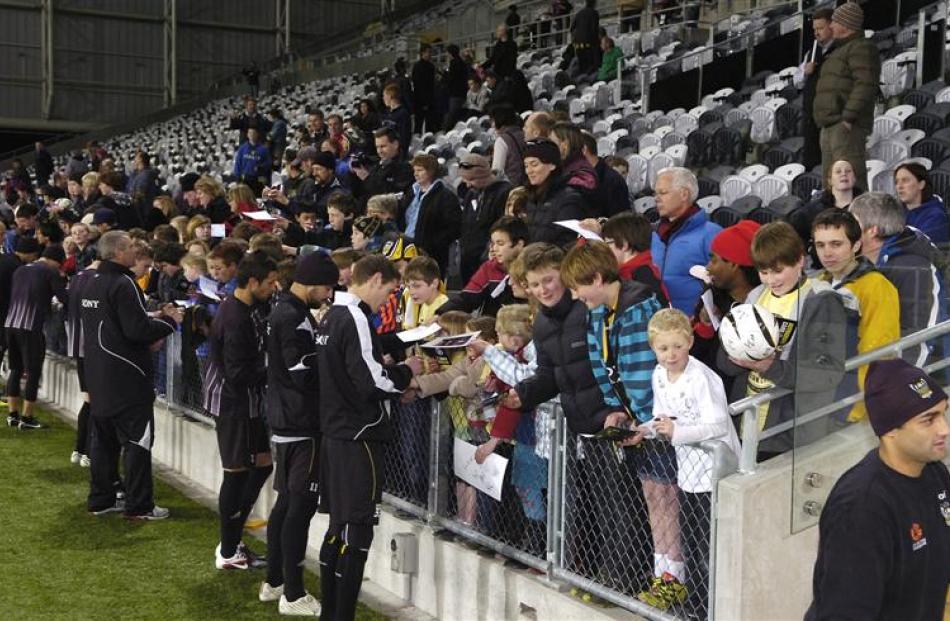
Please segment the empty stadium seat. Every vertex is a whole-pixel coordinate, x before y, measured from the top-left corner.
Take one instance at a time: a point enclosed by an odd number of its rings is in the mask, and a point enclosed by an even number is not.
[[[723,180],[720,185],[720,190],[719,194],[722,198],[725,204],[731,204],[738,199],[752,194],[753,190],[752,182],[748,179],[737,175],[733,175]]]

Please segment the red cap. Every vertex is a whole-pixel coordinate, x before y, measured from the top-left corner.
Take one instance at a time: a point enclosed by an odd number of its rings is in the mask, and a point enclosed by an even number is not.
[[[751,248],[753,237],[760,227],[760,223],[750,220],[742,220],[736,224],[721,231],[713,240],[711,244],[711,250],[723,259],[741,266],[754,266],[751,252]]]

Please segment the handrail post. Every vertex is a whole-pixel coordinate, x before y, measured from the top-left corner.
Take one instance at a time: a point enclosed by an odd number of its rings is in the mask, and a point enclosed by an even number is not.
[[[716,440],[708,440],[700,443],[700,448],[712,457],[711,490],[709,518],[710,522],[709,527],[708,584],[708,597],[706,618],[711,619],[715,618],[716,571],[719,503],[718,484],[722,479],[736,472],[738,464],[737,459],[732,450],[724,442]]]
[[[739,471],[744,474],[751,474],[755,473],[757,464],[757,456],[759,439],[758,416],[758,406],[751,406],[742,412],[742,442],[741,453],[739,463]]]

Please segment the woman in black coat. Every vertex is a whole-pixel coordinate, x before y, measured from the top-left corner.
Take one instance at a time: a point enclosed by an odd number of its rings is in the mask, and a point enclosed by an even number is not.
[[[582,219],[586,218],[584,200],[579,192],[568,184],[568,178],[562,174],[560,153],[557,145],[550,141],[544,139],[531,141],[526,144],[524,156],[525,169],[528,180],[529,197],[525,212],[532,242],[547,242],[563,247],[573,244],[576,240],[576,233],[554,223],[563,220]]]
[[[453,241],[459,239],[462,214],[458,197],[440,178],[441,174],[440,166],[436,157],[429,154],[419,154],[414,157],[411,163],[416,181],[413,185],[411,196],[405,199],[403,207],[400,211],[400,224],[406,236],[413,239],[415,244],[438,262],[444,279],[448,266],[449,249]]]

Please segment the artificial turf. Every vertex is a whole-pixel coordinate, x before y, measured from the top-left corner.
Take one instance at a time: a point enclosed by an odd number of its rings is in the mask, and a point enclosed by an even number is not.
[[[89,471],[69,462],[75,431],[52,414],[41,412],[38,417],[50,427],[22,433],[5,426],[0,429],[0,463],[5,464],[0,482],[0,549],[3,555],[0,585],[0,619],[255,619],[280,618],[276,603],[263,604],[256,599],[264,571],[221,572],[213,567],[213,551],[218,538],[217,515],[156,477],[156,503],[171,509],[171,519],[155,522],[129,522],[116,513],[94,518],[84,510]],[[386,617],[361,605],[356,618],[367,621]],[[318,596],[318,578],[308,571],[305,577],[306,589]],[[264,543],[246,538],[253,549],[263,551]]]

